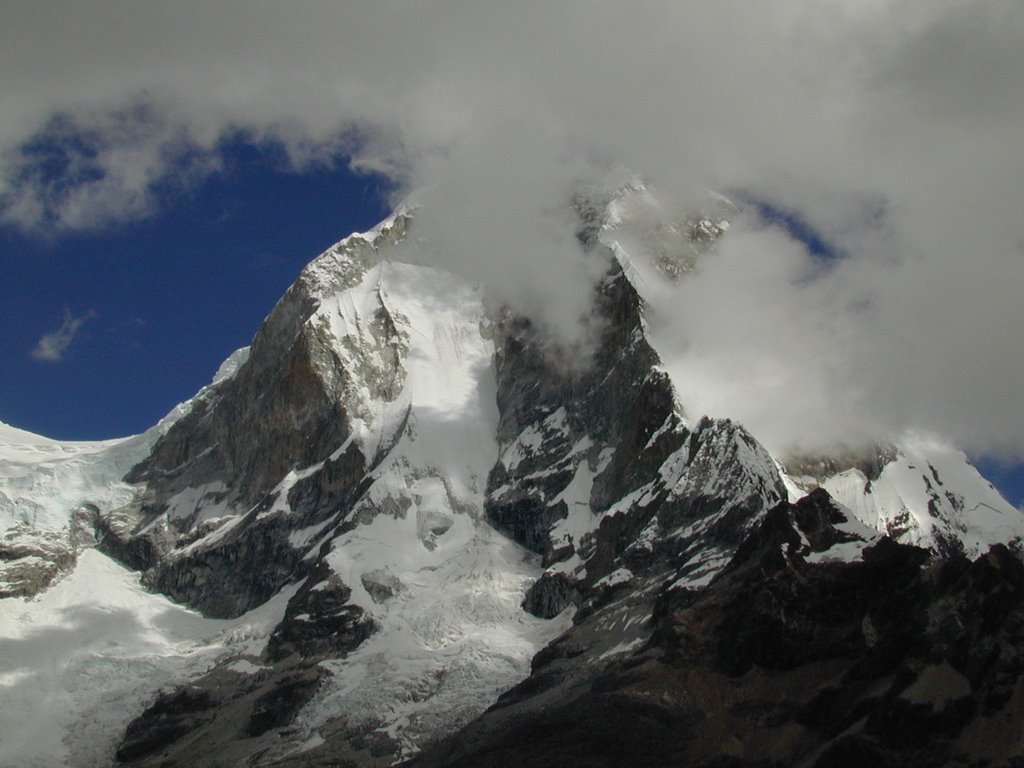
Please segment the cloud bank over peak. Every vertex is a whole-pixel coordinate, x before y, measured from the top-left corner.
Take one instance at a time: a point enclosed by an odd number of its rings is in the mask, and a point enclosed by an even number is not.
[[[1024,285],[1024,221],[1020,215],[1020,184],[1024,171],[1024,12],[1016,0],[869,2],[590,2],[526,5],[463,3],[302,4],[245,1],[183,6],[122,2],[25,4],[10,11],[0,38],[7,55],[0,77],[0,220],[6,226],[48,232],[110,226],[157,210],[165,185],[187,184],[217,171],[220,142],[236,133],[282,145],[294,167],[340,162],[390,175],[401,193],[423,189],[422,235],[442,264],[488,283],[566,334],[586,312],[591,265],[580,252],[559,206],[579,184],[596,183],[612,168],[628,168],[671,199],[693,199],[705,190],[740,191],[797,214],[843,258],[824,271],[793,232],[749,220],[733,229],[684,291],[694,311],[677,319],[702,407],[748,417],[781,441],[836,434],[854,423],[940,431],[973,450],[1024,456],[1020,285]],[[761,329],[753,338],[740,333],[740,319]],[[742,358],[749,373],[740,377],[731,361]]]

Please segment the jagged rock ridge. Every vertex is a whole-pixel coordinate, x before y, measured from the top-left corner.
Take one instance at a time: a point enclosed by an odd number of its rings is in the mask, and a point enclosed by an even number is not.
[[[506,694],[477,722],[416,758],[409,766],[568,766],[672,766],[1019,765],[1024,744],[1018,712],[1023,702],[1021,643],[1024,630],[1024,565],[1001,544],[973,563],[961,556],[935,561],[928,551],[882,539],[863,548],[861,561],[815,563],[814,556],[852,538],[835,527],[850,520],[820,489],[796,504],[783,503],[771,510],[745,540],[729,563],[705,590],[667,589],[657,598],[647,641],[627,654],[594,656],[588,617],[536,657],[532,677]],[[629,600],[622,590],[606,600]]]
[[[594,243],[592,256],[608,263],[607,277],[595,288],[602,350],[585,370],[555,366],[529,320],[512,316],[490,322],[476,297],[476,315],[444,323],[432,336],[477,345],[481,357],[467,366],[474,378],[469,397],[495,392],[480,411],[496,425],[469,418],[465,402],[458,403],[457,441],[449,440],[451,426],[430,412],[444,410],[436,390],[418,398],[423,376],[407,315],[416,299],[395,289],[412,268],[379,259],[410,223],[399,216],[374,238],[347,241],[313,264],[261,328],[246,364],[170,430],[130,478],[147,483],[147,493],[133,511],[141,522],[126,544],[148,540],[157,557],[147,565],[147,582],[214,615],[237,616],[288,582],[301,582],[260,663],[312,665],[387,644],[411,628],[391,625],[405,611],[407,579],[395,557],[364,555],[380,528],[380,543],[400,548],[411,540],[419,558],[436,570],[465,556],[448,552],[468,533],[484,545],[489,567],[516,573],[515,604],[506,600],[499,613],[517,610],[530,569],[510,568],[495,528],[538,554],[547,570],[531,590],[526,602],[545,602],[538,619],[515,618],[522,656],[509,670],[483,674],[513,683],[542,640],[565,628],[565,611],[605,579],[674,580],[708,568],[727,555],[760,513],[786,493],[769,455],[736,424],[706,420],[691,428],[682,418],[670,384],[642,333],[642,302],[610,251]],[[394,732],[384,720],[344,715],[344,700],[366,702],[340,683],[357,666],[352,656],[327,685],[305,691],[310,700],[296,727],[332,734],[314,753],[363,755],[368,733],[382,760],[415,748],[416,739],[436,737],[481,710],[486,701],[442,714],[436,710],[456,689],[427,682],[422,719]],[[285,377],[278,394],[257,404],[269,422],[269,449],[287,457],[296,435],[312,435],[288,470],[263,456],[263,439],[233,447],[222,442],[243,402],[268,388],[264,376]],[[190,733],[146,756],[136,747],[124,754],[140,764],[191,754],[195,741],[221,744],[239,739],[218,717],[203,718]],[[498,439],[487,452],[446,456],[443,447],[468,438],[487,448],[484,430]],[[300,404],[331,400],[316,420],[336,423],[310,430]],[[384,671],[377,685],[409,686],[408,672]],[[296,433],[282,441],[275,425],[288,423]],[[423,455],[424,436],[438,438]],[[422,292],[424,275],[416,272],[417,290]],[[329,277],[340,268],[344,281]]]

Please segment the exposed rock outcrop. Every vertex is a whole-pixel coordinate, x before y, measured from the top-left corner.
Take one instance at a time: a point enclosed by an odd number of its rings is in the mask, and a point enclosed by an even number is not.
[[[1018,651],[1024,638],[1024,565],[1001,545],[973,562],[960,558],[936,561],[924,550],[883,539],[863,550],[863,559],[852,562],[813,562],[813,553],[830,550],[840,533],[832,527],[842,514],[821,493],[795,505],[777,505],[743,542],[730,563],[705,590],[667,589],[658,596],[648,641],[634,650],[602,659],[587,655],[588,640],[579,625],[537,657],[531,678],[505,695],[480,720],[410,763],[417,768],[433,766],[565,766],[832,766],[866,764],[888,766],[1017,765],[1024,753],[1024,734],[1018,713],[1024,704],[1024,656]]]

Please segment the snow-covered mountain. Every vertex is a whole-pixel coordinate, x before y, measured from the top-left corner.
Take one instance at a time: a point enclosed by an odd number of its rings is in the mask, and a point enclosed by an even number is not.
[[[889,445],[855,456],[789,460],[793,480],[803,488],[819,486],[827,490],[834,500],[850,510],[858,520],[900,542],[921,546],[943,554],[963,553],[973,558],[985,552],[993,543],[1006,543],[1019,550],[1021,543],[1020,515],[977,470],[963,453],[948,444],[930,437],[910,436],[898,445]]]
[[[0,519],[4,526],[0,641],[12,663],[0,673],[0,765],[95,765],[116,760],[133,765],[389,765],[427,749],[423,764],[448,764],[513,730],[494,703],[505,691],[526,723],[550,706],[559,709],[608,671],[664,647],[672,602],[731,588],[767,540],[787,559],[772,566],[810,583],[839,567],[858,575],[884,546],[917,545],[945,558],[978,557],[995,545],[1019,546],[1024,520],[953,447],[920,439],[843,456],[774,457],[742,425],[723,419],[688,420],[645,321],[645,285],[656,279],[679,280],[727,229],[731,203],[718,198],[674,227],[652,228],[621,196],[578,205],[580,243],[606,270],[593,292],[599,338],[588,366],[563,366],[537,324],[510,311],[488,311],[483,288],[442,270],[402,262],[400,244],[416,226],[414,214],[401,210],[369,233],[349,236],[309,264],[260,328],[251,347],[232,355],[210,385],[144,435],[103,444],[61,444],[4,426],[0,431]],[[25,737],[47,722],[46,738]],[[20,695],[30,683],[39,696]]]

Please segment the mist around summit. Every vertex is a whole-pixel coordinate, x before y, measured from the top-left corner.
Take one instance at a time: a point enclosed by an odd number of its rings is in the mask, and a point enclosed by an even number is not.
[[[416,191],[424,203],[420,226],[429,257],[539,319],[571,349],[593,344],[588,293],[595,267],[581,252],[564,209],[574,190],[631,173],[658,191],[658,209],[647,213],[668,226],[714,191],[739,200],[761,200],[800,219],[835,255],[825,261],[790,231],[748,210],[649,321],[666,329],[665,363],[678,368],[682,398],[693,412],[738,416],[772,446],[821,445],[859,435],[936,433],[975,453],[1018,460],[1024,452],[1024,413],[1018,396],[1024,361],[1015,329],[1022,321],[1019,286],[1024,284],[1024,239],[1018,202],[1024,159],[1021,100],[1023,16],[1014,2],[811,3],[798,0],[753,9],[746,3],[563,4],[538,11],[462,4],[285,9],[273,4],[223,3],[198,9],[150,9],[116,2],[92,7],[13,8],[5,32],[4,106],[0,127],[0,221],[23,231],[80,231],[115,226],[159,212],[166,188],[185,188],[219,172],[221,142],[233,135],[280,149],[282,162],[296,171],[336,163],[384,173],[395,185],[395,202]]]

